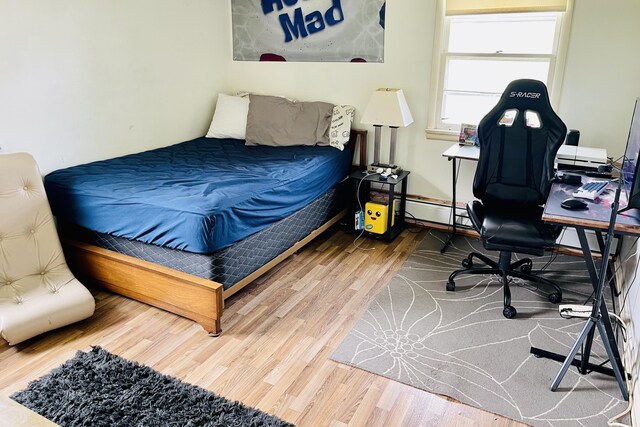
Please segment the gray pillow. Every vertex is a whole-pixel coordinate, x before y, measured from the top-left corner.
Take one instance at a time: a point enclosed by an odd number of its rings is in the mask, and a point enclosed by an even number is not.
[[[246,138],[246,145],[257,145],[280,146],[303,145],[310,146],[329,143],[329,131],[333,108],[333,104],[322,102],[293,102],[281,97],[255,95],[251,94],[247,119]]]

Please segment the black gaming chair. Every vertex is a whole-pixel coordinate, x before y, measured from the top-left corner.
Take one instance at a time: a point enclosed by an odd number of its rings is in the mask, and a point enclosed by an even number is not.
[[[545,249],[553,246],[562,228],[542,223],[542,207],[549,193],[554,173],[554,162],[558,149],[563,143],[567,130],[565,125],[552,109],[545,84],[536,80],[523,79],[510,82],[496,106],[482,119],[478,127],[480,155],[473,185],[473,193],[478,199],[467,204],[467,210],[474,228],[478,231],[485,249],[500,252],[498,263],[480,253],[471,253],[462,262],[464,269],[453,271],[446,286],[447,291],[455,291],[455,277],[462,274],[500,274],[504,290],[504,306],[503,313],[506,318],[516,317],[516,309],[511,306],[510,276],[550,286],[553,290],[548,297],[550,302],[559,303],[563,297],[559,286],[547,279],[532,274],[532,262],[528,257],[512,263],[511,258],[513,252],[539,256],[543,255]],[[478,268],[474,267],[474,258],[483,262],[487,266]]]

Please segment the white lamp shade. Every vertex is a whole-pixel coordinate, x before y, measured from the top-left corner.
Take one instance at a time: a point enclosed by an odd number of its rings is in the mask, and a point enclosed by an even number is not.
[[[361,119],[361,123],[394,127],[405,127],[412,123],[413,119],[402,90],[401,89],[379,88],[373,93]]]

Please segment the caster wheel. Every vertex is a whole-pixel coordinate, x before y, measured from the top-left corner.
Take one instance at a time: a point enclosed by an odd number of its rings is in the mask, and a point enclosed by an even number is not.
[[[473,267],[473,263],[471,259],[467,258],[464,258],[461,263],[464,268],[471,268]]]
[[[454,281],[451,280],[447,282],[446,286],[446,290],[449,291],[455,291],[455,285]]]
[[[556,304],[561,302],[562,301],[562,297],[560,293],[556,292],[553,293],[548,295],[548,300],[552,303]]]
[[[520,267],[521,272],[525,274],[531,274],[532,270],[532,265],[528,264],[525,264]]]
[[[509,305],[504,307],[503,312],[504,317],[508,319],[514,319],[517,313],[516,309],[512,306]]]

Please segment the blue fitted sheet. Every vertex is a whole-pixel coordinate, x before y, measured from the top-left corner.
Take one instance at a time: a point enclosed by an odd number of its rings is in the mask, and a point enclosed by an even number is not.
[[[283,147],[245,146],[241,140],[199,138],[172,146],[55,171],[45,177],[45,186],[53,212],[59,219],[99,232],[167,247],[198,253],[210,253],[226,247],[294,213],[334,186],[347,175],[351,161],[350,150],[340,151],[331,147]]]

